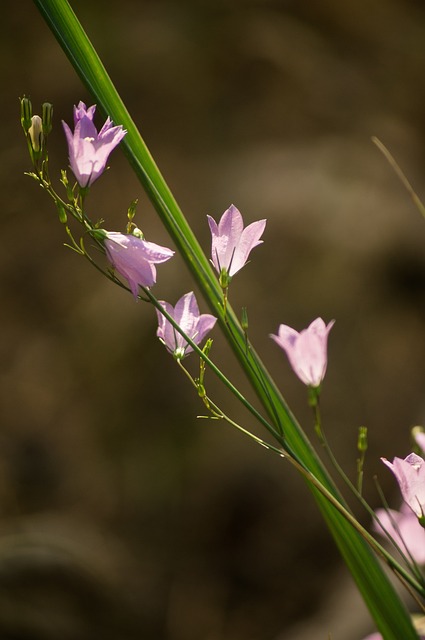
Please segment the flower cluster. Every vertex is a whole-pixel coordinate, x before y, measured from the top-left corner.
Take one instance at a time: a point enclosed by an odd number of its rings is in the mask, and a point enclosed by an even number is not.
[[[68,146],[69,163],[77,183],[70,189],[66,173],[62,171],[62,182],[67,191],[68,202],[61,200],[46,181],[47,169],[47,149],[46,138],[51,128],[52,106],[46,102],[43,106],[43,116],[32,115],[32,107],[26,98],[21,103],[21,119],[36,173],[32,174],[54,198],[62,223],[67,221],[67,213],[71,212],[103,249],[113,269],[103,272],[116,282],[115,272],[126,281],[135,299],[140,297],[140,286],[156,307],[158,324],[156,335],[182,367],[181,360],[200,346],[217,322],[215,315],[201,313],[193,290],[185,294],[174,305],[154,298],[149,290],[156,282],[156,265],[164,263],[173,257],[175,251],[146,240],[133,223],[134,211],[129,207],[127,233],[108,231],[100,227],[100,223],[93,225],[82,209],[88,188],[105,172],[110,154],[124,138],[127,132],[121,125],[114,126],[109,116],[98,133],[94,123],[96,104],[88,107],[82,102],[74,107],[74,131],[63,121],[63,126]],[[425,565],[425,459],[413,451],[404,459],[396,457],[391,462],[385,458],[380,459],[391,470],[399,484],[404,503],[400,511],[379,509],[376,513],[375,532],[390,536],[403,554],[419,565]],[[252,250],[261,244],[267,221],[263,218],[245,226],[241,212],[232,204],[222,215],[218,223],[208,214],[207,219],[211,235],[211,262],[217,273],[222,296],[221,321],[226,322],[228,288],[234,276],[247,264]],[[310,405],[315,407],[316,431],[321,436],[320,414],[317,401],[327,368],[328,358],[328,336],[334,324],[334,319],[327,323],[319,316],[305,329],[298,331],[285,324],[279,325],[277,333],[269,335],[285,353],[293,371],[309,389]],[[219,408],[207,397],[203,383],[205,360],[211,345],[209,340],[203,350],[199,378],[191,378],[204,402],[215,418],[226,417]],[[75,250],[94,262],[85,250],[83,240],[78,244],[67,229]],[[425,452],[425,433],[418,431],[415,435],[417,445]],[[276,449],[251,434],[257,441],[280,454],[282,449]],[[380,633],[374,633],[364,640],[380,640]],[[245,321],[243,317],[241,325],[246,334]],[[246,433],[240,426],[228,419],[233,424]]]
[[[102,246],[114,272],[126,280],[134,298],[139,299],[139,286],[149,290],[156,282],[156,265],[168,261],[174,254],[173,250],[146,240],[133,223],[135,202],[129,209],[127,233],[109,231],[92,224],[83,211],[86,192],[106,169],[109,156],[128,133],[121,125],[114,125],[108,116],[99,132],[94,123],[96,105],[87,106],[82,100],[73,109],[74,130],[62,121],[63,128],[68,146],[69,163],[77,183],[71,189],[65,172],[62,172],[62,182],[67,190],[68,204],[55,194],[43,171],[47,163],[46,137],[51,132],[53,107],[48,103],[44,103],[42,117],[32,114],[31,102],[24,97],[21,101],[21,121],[36,171],[33,176],[37,178],[43,187],[49,186],[49,193],[54,197],[61,222],[67,223],[68,212],[72,214]],[[262,237],[267,221],[263,218],[245,226],[241,212],[232,204],[222,215],[218,223],[208,214],[207,219],[211,235],[211,262],[217,272],[219,283],[223,291],[222,315],[226,320],[228,287],[232,279],[247,263],[253,249],[263,243]],[[178,361],[194,350],[192,345],[199,345],[216,323],[215,316],[200,313],[194,293],[190,292],[181,297],[174,307],[166,301],[159,302],[157,335]],[[318,317],[308,328],[299,333],[286,325],[280,325],[277,335],[270,335],[285,352],[296,375],[311,388],[318,389],[325,375],[327,364],[327,340],[333,321],[327,325]],[[82,241],[78,243],[67,229],[76,252],[88,255]],[[246,331],[246,309],[241,324]]]

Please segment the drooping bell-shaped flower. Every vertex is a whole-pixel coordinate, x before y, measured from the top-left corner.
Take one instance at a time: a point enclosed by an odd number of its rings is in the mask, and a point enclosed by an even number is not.
[[[391,469],[398,482],[403,499],[416,515],[422,525],[425,521],[425,460],[413,452],[404,459],[395,457],[392,463],[385,458],[381,458],[382,462]]]
[[[325,375],[327,366],[327,342],[329,332],[334,324],[332,320],[327,326],[322,318],[318,318],[310,324],[308,328],[299,332],[288,326],[281,324],[278,330],[278,335],[271,334],[270,337],[285,351],[292,369],[304,384],[313,387],[319,387]]]
[[[102,237],[108,258],[118,273],[127,280],[133,295],[137,298],[139,285],[146,287],[151,287],[156,281],[156,271],[155,264],[162,263],[168,260],[174,255],[174,251],[130,234],[124,234],[117,232],[109,232],[101,230],[96,230],[97,237]]]
[[[89,187],[104,171],[110,154],[127,133],[121,125],[115,127],[108,116],[101,130],[98,133],[93,122],[96,104],[87,108],[81,100],[76,108],[74,105],[74,131],[63,121],[63,126],[68,145],[70,166],[80,187],[85,188]]]
[[[377,509],[375,513],[379,521],[374,521],[374,528],[376,532],[382,535],[389,534],[399,547],[402,553],[411,557],[418,565],[425,565],[425,530],[420,524],[417,517],[407,505],[403,504],[400,511],[381,509]]]
[[[207,334],[214,326],[216,322],[216,318],[209,314],[200,314],[196,298],[193,292],[189,292],[181,297],[174,307],[170,304],[164,301],[160,301],[161,305],[190,339],[198,346]],[[182,336],[165,317],[164,315],[157,310],[158,320],[158,324],[157,335],[165,345],[169,352],[173,354],[176,359],[181,359],[193,350],[193,349]]]
[[[225,287],[230,281],[231,277],[241,269],[246,263],[252,249],[262,243],[261,236],[263,234],[266,223],[265,219],[254,222],[244,228],[242,215],[234,205],[231,205],[223,214],[218,224],[211,216],[207,216],[212,237],[211,258],[212,262],[220,277],[220,284]]]

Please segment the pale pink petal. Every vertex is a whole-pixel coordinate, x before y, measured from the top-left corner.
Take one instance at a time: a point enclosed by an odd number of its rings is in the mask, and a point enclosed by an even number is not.
[[[400,511],[379,509],[375,512],[379,522],[374,521],[374,530],[384,536],[387,532],[398,546],[403,553],[408,553],[413,558],[415,562],[421,565],[425,564],[425,530],[420,524],[415,514],[409,509],[406,511]]]
[[[174,318],[183,331],[190,337],[192,337],[194,332],[199,315],[199,310],[195,296],[193,292],[189,292],[180,298],[175,307]]]
[[[232,276],[240,270],[247,262],[251,250],[263,242],[260,238],[264,231],[266,223],[265,219],[251,223],[244,229],[237,244],[233,259],[229,271],[229,275]]]
[[[388,466],[394,474],[398,482],[402,496],[407,505],[411,508],[418,518],[423,517],[425,510],[425,461],[415,453],[411,453],[404,460],[400,458],[395,457],[392,463],[385,458],[381,458],[382,462]]]
[[[155,263],[162,263],[170,259],[174,255],[174,251],[168,248],[164,247],[152,242],[141,240],[143,244],[144,250],[144,254],[147,260],[151,261]]]
[[[201,314],[198,319],[197,328],[197,332],[196,339],[197,343],[201,343],[206,335],[210,332],[216,323],[217,318],[210,314]]]
[[[172,353],[182,344],[182,337],[178,332],[159,310],[157,310],[158,324],[157,336],[161,339]],[[174,318],[174,309],[172,305],[164,301],[159,301],[161,305],[170,316]]]
[[[230,241],[234,243],[238,241],[243,230],[243,219],[239,210],[232,204],[222,215],[218,227],[220,235],[225,235],[229,237]]]
[[[218,245],[218,240],[219,236],[218,227],[216,222],[211,216],[207,215],[208,222],[210,229],[212,241],[211,242],[211,259],[215,268],[218,273],[220,273],[221,269],[220,265],[218,261],[219,254]]]

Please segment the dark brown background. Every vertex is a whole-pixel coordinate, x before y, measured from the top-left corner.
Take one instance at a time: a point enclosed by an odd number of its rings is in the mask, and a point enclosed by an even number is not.
[[[0,638],[18,640],[304,640],[310,638],[354,640],[366,634],[372,626],[302,481],[283,463],[221,423],[195,420],[203,408],[156,337],[153,310],[120,291],[62,245],[66,238],[50,201],[23,172],[30,168],[19,120],[18,96],[30,95],[36,112],[45,99],[55,105],[55,128],[50,141],[52,176],[68,164],[60,119],[71,122],[73,103],[91,100],[31,2],[5,4],[0,25],[2,156],[0,392]],[[248,306],[251,338],[308,433],[313,436],[305,391],[268,335],[282,322],[301,329],[317,316],[337,319],[329,343],[330,362],[322,398],[325,428],[337,456],[351,477],[355,477],[357,427],[366,424],[370,434],[365,493],[373,505],[380,504],[371,478],[377,473],[390,501],[396,506],[399,493],[378,457],[408,454],[410,428],[424,419],[425,225],[397,178],[369,139],[375,134],[389,146],[422,196],[425,152],[425,7],[415,0],[318,0],[314,2],[242,0],[122,0],[118,5],[78,1],[73,4],[188,219],[208,252],[207,212],[217,218],[234,201],[248,222],[267,217],[264,242],[232,284],[231,299],[236,310]],[[149,239],[167,245],[170,241],[120,151],[113,153],[110,172],[94,185],[88,204],[92,217],[104,217],[108,229],[123,230],[128,203],[139,196],[138,222]],[[172,302],[194,286],[178,256],[160,268],[155,294]],[[214,351],[216,360],[247,394],[249,390],[216,330]],[[252,429],[251,421],[210,377],[209,391],[233,417]],[[186,361],[195,373],[196,360]]]

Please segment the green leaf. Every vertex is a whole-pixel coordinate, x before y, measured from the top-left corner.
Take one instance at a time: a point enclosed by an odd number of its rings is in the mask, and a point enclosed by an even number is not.
[[[303,431],[290,411],[280,393],[254,349],[246,353],[245,335],[232,309],[228,306],[225,320],[221,304],[222,292],[211,266],[162,176],[106,71],[95,50],[66,0],[33,0],[43,16],[83,82],[93,96],[99,108],[117,124],[121,124],[129,131],[122,144],[129,161],[161,219],[185,260],[211,308],[218,317],[224,332],[276,429],[280,443],[290,447],[298,459],[337,498],[338,493]],[[366,542],[332,504],[315,487],[310,487],[326,522],[384,640],[419,640],[408,613]]]

